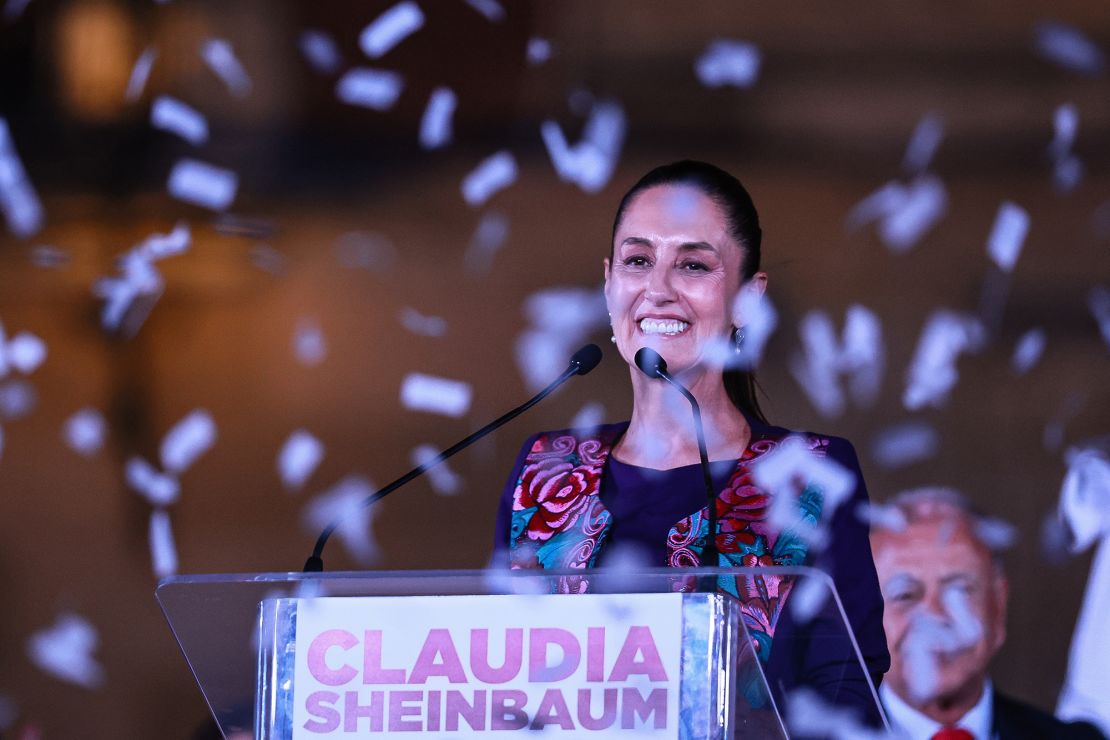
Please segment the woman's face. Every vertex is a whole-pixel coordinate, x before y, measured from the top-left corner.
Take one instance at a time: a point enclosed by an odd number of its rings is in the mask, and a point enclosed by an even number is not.
[[[612,263],[605,261],[605,293],[617,346],[624,360],[633,365],[636,352],[647,345],[662,354],[673,374],[708,363],[714,343],[727,337],[734,323],[732,308],[740,287],[744,251],[729,232],[724,214],[718,206],[697,188],[681,185],[653,187],[637,195],[625,211],[614,240]]]

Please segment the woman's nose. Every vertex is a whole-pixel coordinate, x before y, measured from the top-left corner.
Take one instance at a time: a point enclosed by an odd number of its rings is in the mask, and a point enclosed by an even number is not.
[[[657,265],[651,272],[645,294],[646,298],[654,303],[659,304],[670,302],[675,299],[675,293],[671,278],[670,270],[664,267]]]

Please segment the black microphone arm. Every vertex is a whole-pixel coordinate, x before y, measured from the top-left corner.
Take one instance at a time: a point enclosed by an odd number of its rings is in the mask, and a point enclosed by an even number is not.
[[[506,423],[541,401],[574,375],[585,375],[597,366],[602,358],[602,353],[596,344],[589,344],[580,349],[571,357],[568,366],[558,378],[526,402],[516,407],[414,469],[364,499],[360,504],[364,509],[422,474]],[[322,552],[331,535],[340,525],[345,515],[339,515],[319,535],[312,554],[306,561],[303,572],[323,572]]]
[[[719,563],[716,541],[717,527],[716,496],[709,464],[700,407],[692,393],[668,373],[666,361],[659,353],[649,347],[644,347],[637,351],[634,359],[639,369],[650,378],[659,378],[666,381],[683,395],[691,405],[702,470],[706,492],[708,515],[708,533],[701,560],[702,566],[717,567]]]

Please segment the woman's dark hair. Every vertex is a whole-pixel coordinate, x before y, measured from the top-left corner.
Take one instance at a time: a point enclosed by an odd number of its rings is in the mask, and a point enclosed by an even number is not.
[[[741,273],[743,283],[749,280],[760,270],[762,234],[756,209],[750,195],[738,179],[714,165],[694,160],[683,160],[655,168],[642,177],[623,197],[615,215],[611,248],[625,211],[638,194],[653,187],[669,185],[686,185],[696,188],[720,207],[726,219],[730,234],[744,249]],[[739,369],[726,369],[723,373],[724,384],[730,400],[744,414],[766,424],[767,420],[761,410],[756,397],[757,386],[753,372]]]

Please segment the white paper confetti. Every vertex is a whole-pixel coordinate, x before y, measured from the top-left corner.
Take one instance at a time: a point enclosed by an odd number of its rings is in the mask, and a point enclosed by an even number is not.
[[[937,454],[940,444],[940,435],[934,427],[926,422],[911,421],[884,428],[875,434],[870,449],[872,458],[881,466],[887,469],[896,469],[932,458]]]
[[[53,626],[37,631],[31,635],[27,646],[28,656],[38,668],[60,680],[79,685],[89,689],[99,688],[104,683],[104,672],[93,655],[99,641],[96,629],[86,620],[78,615],[65,613],[58,616]]]
[[[726,361],[720,364],[744,370],[754,370],[760,365],[767,343],[778,325],[778,314],[770,297],[765,294],[761,294],[750,286],[745,286],[738,294],[734,302],[733,311],[733,323],[743,331],[744,338],[738,351],[731,342],[726,342]]]
[[[328,75],[333,74],[340,68],[342,61],[338,46],[331,35],[323,31],[315,29],[310,29],[302,32],[299,38],[299,47],[304,57],[317,73]]]
[[[337,518],[341,521],[334,533],[348,552],[360,565],[371,566],[380,561],[380,551],[372,530],[377,505],[363,506],[363,501],[376,490],[371,483],[361,476],[349,476],[330,489],[316,496],[304,509],[303,520],[306,527],[315,535]]]
[[[903,404],[909,411],[917,410],[926,406],[941,407],[958,380],[956,361],[961,353],[977,351],[985,339],[985,330],[977,319],[968,315],[940,308],[931,315],[924,328],[907,375],[907,386],[903,396]]]
[[[785,715],[791,736],[823,738],[827,740],[890,740],[890,736],[884,731],[870,729],[863,725],[852,708],[845,706],[838,706],[825,701],[818,693],[811,689],[803,687],[793,690],[787,695]]]
[[[502,22],[506,17],[506,13],[503,6],[496,0],[466,0],[467,4],[485,17],[491,22]]]
[[[146,259],[157,260],[179,255],[187,251],[191,243],[191,233],[187,223],[180,220],[175,226],[172,231],[166,234],[153,234],[136,246],[135,252]]]
[[[910,615],[909,624],[899,648],[904,666],[903,674],[906,679],[907,689],[915,703],[924,703],[934,699],[939,683],[940,663],[976,644],[982,637],[982,624],[967,604],[966,597],[958,587],[949,586],[940,594],[945,616],[921,608]]]
[[[452,119],[457,103],[457,98],[455,94],[450,88],[441,86],[434,89],[431,94],[421,120],[419,135],[420,146],[426,149],[436,149],[441,148],[449,144],[452,138]]]
[[[538,391],[553,381],[567,366],[570,356],[597,330],[607,326],[606,307],[603,291],[590,289],[556,287],[534,293],[526,299],[523,308],[530,325],[517,339],[515,345],[515,357],[525,383],[532,392]]]
[[[795,357],[791,365],[792,373],[817,410],[826,417],[835,417],[844,412],[847,403],[839,382],[840,375],[848,375],[852,398],[861,406],[870,406],[877,397],[885,366],[885,352],[880,321],[872,311],[860,305],[852,305],[847,310],[842,338],[837,338],[831,318],[824,311],[811,311],[802,318],[799,329],[803,344],[803,353]]]
[[[1055,161],[1053,168],[1053,185],[1056,191],[1062,193],[1069,193],[1077,187],[1082,180],[1084,169],[1082,161],[1073,154],[1069,154]]]
[[[151,304],[163,291],[163,281],[159,272],[153,265],[151,259],[137,250],[133,250],[119,257],[119,262],[121,273],[120,277],[107,277],[97,280],[93,287],[93,293],[105,301],[101,314],[101,324],[105,330],[116,331],[123,328],[124,321],[141,299],[147,299]],[[145,318],[145,312],[137,322],[133,322],[135,331]]]
[[[403,88],[403,78],[396,72],[361,67],[349,70],[336,83],[336,96],[344,103],[367,108],[377,111],[386,111],[393,107],[400,95]]]
[[[373,59],[379,58],[387,53],[407,37],[423,27],[425,20],[424,14],[418,5],[410,0],[406,0],[393,6],[385,11],[363,29],[359,37],[359,45],[364,54]]]
[[[740,88],[750,88],[755,82],[759,73],[762,57],[760,49],[750,42],[734,40],[716,40],[711,43],[695,63],[695,70],[698,78],[703,85],[713,88],[729,85]]]
[[[1105,66],[1105,56],[1099,47],[1086,35],[1077,28],[1059,21],[1047,21],[1039,24],[1035,30],[1035,48],[1045,58],[1069,70],[1092,77],[1101,75]]]
[[[37,405],[37,395],[32,384],[23,380],[10,380],[0,384],[0,420],[17,420],[30,414]]]
[[[526,58],[529,64],[535,66],[542,64],[550,59],[553,52],[553,48],[550,40],[539,37],[533,37],[529,39],[526,49]]]
[[[174,503],[179,499],[180,491],[180,486],[175,478],[161,473],[141,457],[135,456],[129,459],[125,465],[125,480],[130,487],[141,495],[153,506],[167,506]]]
[[[1092,288],[1088,295],[1088,306],[1098,325],[1104,341],[1110,347],[1110,288],[1100,285]]]
[[[63,426],[63,438],[68,446],[82,456],[91,457],[100,451],[104,444],[107,433],[107,423],[104,417],[98,410],[90,408],[83,408],[72,415],[66,420]]]
[[[1054,160],[1067,156],[1071,151],[1078,132],[1079,120],[1078,108],[1072,103],[1064,103],[1055,109],[1053,115],[1053,123],[1054,135],[1048,149],[1049,156]]]
[[[151,110],[151,125],[155,128],[175,134],[194,145],[200,145],[206,142],[208,138],[208,127],[206,119],[200,112],[181,101],[167,95],[160,95],[154,100]]]
[[[1007,200],[1000,205],[987,245],[988,254],[998,267],[1005,272],[1011,272],[1019,257],[1029,228],[1029,215],[1023,208]]]
[[[890,182],[867,197],[852,210],[847,220],[849,228],[854,228],[878,220],[878,235],[891,252],[903,253],[914,247],[943,216],[947,210],[947,192],[939,178],[929,174],[923,174],[906,185],[896,182]]]
[[[298,361],[305,365],[312,366],[318,365],[326,359],[327,353],[327,343],[321,328],[315,320],[307,319],[299,319],[294,329],[293,342],[293,352]]]
[[[20,332],[10,339],[6,338],[3,326],[0,323],[0,378],[4,377],[11,371],[16,371],[26,375],[32,373],[44,362],[47,355],[47,346],[38,336],[26,331]]]
[[[409,373],[403,380],[400,393],[400,399],[403,406],[410,410],[441,414],[447,416],[457,418],[467,413],[471,405],[472,391],[470,383],[417,373]]]
[[[156,578],[161,579],[176,574],[178,569],[178,557],[172,528],[168,512],[163,509],[152,510],[149,526],[149,541],[151,553],[152,570]]]
[[[481,275],[489,272],[493,265],[493,259],[505,244],[509,237],[509,218],[503,211],[491,210],[483,214],[481,219],[470,238],[470,242],[463,257],[467,272],[473,275]]]
[[[224,84],[233,97],[242,98],[250,94],[252,85],[249,76],[236,56],[230,43],[223,39],[208,39],[201,44],[200,51],[201,57],[209,68]]]
[[[447,321],[441,317],[424,315],[412,307],[406,306],[400,309],[398,316],[400,322],[404,328],[416,335],[431,337],[441,337],[447,332]]]
[[[453,496],[460,493],[464,484],[463,478],[451,470],[447,461],[442,461],[426,471],[431,486],[436,493],[443,496]],[[435,459],[440,451],[432,445],[420,445],[413,449],[410,455],[410,462],[414,467],[425,465]]]
[[[175,163],[168,180],[167,187],[173,197],[188,203],[218,211],[226,210],[234,201],[238,185],[238,176],[233,171],[194,159],[184,158]]]
[[[514,183],[519,175],[516,160],[508,150],[502,150],[485,159],[462,180],[461,191],[464,199],[470,206],[480,206],[487,202],[494,194]]]
[[[157,57],[157,50],[153,47],[148,47],[138,57],[131,72],[125,94],[125,100],[130,103],[136,101],[140,98],[145,87],[154,63]]]
[[[939,115],[930,112],[919,121],[912,134],[903,159],[902,167],[904,172],[911,176],[916,176],[924,172],[928,169],[933,157],[943,138],[944,132],[943,123]]]
[[[855,512],[857,518],[872,528],[884,529],[894,532],[902,532],[909,526],[904,513],[900,508],[891,504],[878,504],[865,501],[859,503]]]
[[[282,446],[277,459],[277,467],[279,475],[286,489],[291,490],[300,489],[316,469],[324,456],[324,445],[307,430],[299,429],[293,432]]]
[[[1046,335],[1043,329],[1035,328],[1027,331],[1017,341],[1011,361],[1011,365],[1015,373],[1019,375],[1024,375],[1035,366],[1042,356],[1046,345]]]
[[[569,424],[569,428],[580,430],[594,430],[599,427],[604,423],[605,415],[605,408],[600,402],[588,402],[578,411]]]
[[[6,119],[0,116],[0,211],[4,214],[10,233],[19,238],[25,238],[33,235],[41,229],[44,216],[43,208],[15,149],[14,142]]]
[[[612,176],[624,141],[627,125],[626,115],[618,102],[609,99],[597,101],[593,104],[583,131],[582,139],[573,146],[569,145],[559,124],[551,119],[541,123],[541,135],[550,158],[560,179],[577,185],[586,192],[595,193],[604,188]]]
[[[798,624],[808,624],[819,614],[824,607],[828,598],[828,589],[820,579],[811,577],[801,578],[791,593],[789,602],[792,616]]]
[[[1094,542],[1110,533],[1110,460],[1095,448],[1076,448],[1068,450],[1066,457],[1068,470],[1061,488],[1059,510],[1070,532],[1073,552],[1081,552],[1091,546]]]
[[[188,414],[170,429],[163,439],[160,448],[160,457],[164,470],[179,475],[191,466],[197,458],[212,447],[217,437],[216,425],[210,414],[202,409],[197,409]]]

